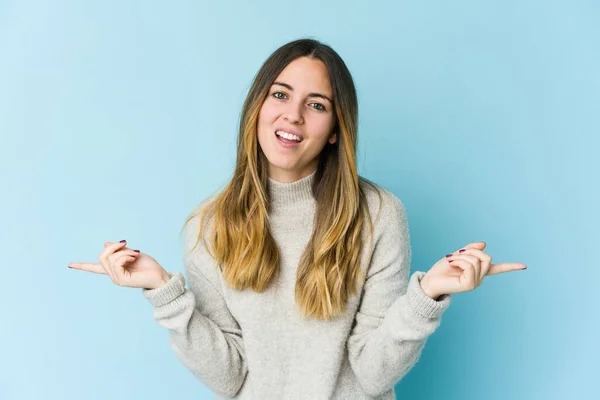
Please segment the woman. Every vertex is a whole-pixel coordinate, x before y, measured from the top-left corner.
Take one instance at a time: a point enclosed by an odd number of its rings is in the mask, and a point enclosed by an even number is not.
[[[427,337],[439,326],[442,313],[448,308],[452,294],[476,289],[485,276],[525,268],[524,264],[491,264],[491,257],[483,252],[485,242],[470,244],[438,261],[427,273],[417,271],[409,277],[411,254],[407,218],[402,202],[390,192],[358,176],[356,162],[357,128],[357,98],[352,78],[342,59],[328,45],[304,38],[282,46],[269,57],[256,75],[242,110],[235,172],[225,190],[206,199],[192,212],[184,226],[186,280],[180,272],[168,273],[151,256],[126,247],[126,242],[106,243],[97,263],[71,263],[72,268],[108,275],[117,285],[140,288],[153,307],[156,321],[169,330],[171,347],[182,362],[220,398],[259,399],[395,399],[394,385],[409,371],[419,357]]]

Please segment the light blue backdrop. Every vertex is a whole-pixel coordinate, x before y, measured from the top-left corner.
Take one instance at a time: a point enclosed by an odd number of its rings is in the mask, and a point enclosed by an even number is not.
[[[429,338],[419,362],[397,386],[398,399],[588,399],[598,392],[599,327],[598,272],[600,89],[600,6],[598,1],[467,1],[311,2],[243,1],[232,2],[14,1],[0,1],[0,172],[1,182],[0,399],[211,399],[211,392],[178,361],[168,346],[167,331],[154,322],[151,308],[138,289],[116,287],[108,277],[66,268],[70,261],[96,261],[105,241],[124,240],[156,258],[169,271],[183,271],[179,229],[191,208],[226,183],[233,169],[239,113],[252,78],[269,54],[284,43],[307,35],[328,43],[343,57],[356,80],[360,100],[359,173],[394,192],[406,206],[410,224],[414,270],[426,270],[441,257],[472,241],[486,241],[494,261],[525,262],[529,270],[488,277],[476,291],[456,295],[438,330]]]

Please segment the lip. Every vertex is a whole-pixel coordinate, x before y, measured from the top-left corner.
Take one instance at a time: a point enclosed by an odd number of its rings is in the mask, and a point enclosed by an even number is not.
[[[304,136],[300,133],[296,131],[290,129],[282,128],[276,128],[274,131],[274,133],[278,131],[282,131],[291,134],[293,134],[299,137],[303,140],[304,140]]]
[[[274,133],[275,140],[276,140],[278,144],[284,148],[296,148],[300,147],[302,141],[298,142],[294,141],[290,143],[287,143],[282,140],[278,135]]]

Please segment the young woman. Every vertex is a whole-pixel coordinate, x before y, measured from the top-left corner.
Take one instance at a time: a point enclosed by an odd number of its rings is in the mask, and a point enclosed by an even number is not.
[[[109,275],[112,281],[121,286],[143,288],[143,294],[153,306],[155,320],[169,330],[171,347],[182,362],[221,399],[395,399],[394,386],[418,360],[426,339],[440,324],[441,316],[450,304],[451,294],[474,290],[487,275],[527,268],[519,263],[492,264],[483,242],[472,243],[437,261],[427,273],[418,271],[409,276],[411,254],[407,218],[402,202],[393,194],[358,175],[356,161],[357,131],[357,99],[352,77],[342,59],[331,47],[314,40],[300,39],[280,47],[264,63],[255,78],[242,110],[235,171],[231,180],[222,192],[208,197],[195,208],[184,225],[186,280],[180,272],[170,274],[149,255],[126,247],[126,242],[107,243],[99,256],[100,263],[71,263],[72,268]]]

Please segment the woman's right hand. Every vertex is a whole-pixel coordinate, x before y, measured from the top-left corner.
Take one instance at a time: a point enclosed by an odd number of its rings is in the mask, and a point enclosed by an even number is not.
[[[67,265],[71,268],[91,272],[108,275],[114,283],[120,286],[137,288],[154,289],[166,284],[172,277],[158,264],[155,259],[146,254],[126,248],[126,241],[113,243],[109,242],[105,242],[105,247],[98,257],[101,263],[72,262]]]

